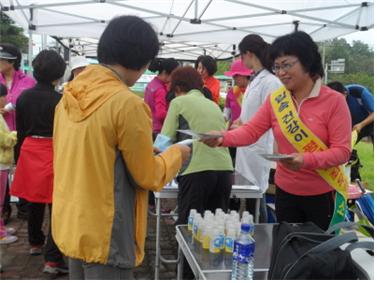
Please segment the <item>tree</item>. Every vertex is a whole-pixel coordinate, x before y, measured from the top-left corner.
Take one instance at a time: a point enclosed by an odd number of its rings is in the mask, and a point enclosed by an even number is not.
[[[22,52],[27,53],[28,49],[28,39],[23,33],[23,29],[14,25],[14,23],[5,13],[1,12],[0,13],[0,41],[3,43],[11,43],[15,45],[19,48],[20,48]]]
[[[345,59],[345,74],[363,72],[373,76],[374,70],[374,63],[373,59],[374,57],[374,53],[372,49],[366,44],[360,41],[353,41],[352,45],[348,44],[345,39],[334,39],[321,44],[324,45],[326,49],[325,56],[326,56],[325,61],[329,66],[332,60],[343,58]]]
[[[230,67],[232,61],[230,60],[226,60],[228,61],[217,61],[217,71],[215,75],[223,75],[225,71],[228,71]]]
[[[334,81],[338,81],[343,83],[344,85],[357,83],[366,87],[370,90],[373,95],[374,93],[374,85],[373,76],[366,73],[358,72],[359,73],[345,74],[329,74],[328,82]]]
[[[366,44],[360,41],[353,41],[351,45],[347,43],[345,39],[334,39],[321,44],[326,48],[325,55],[325,62],[330,66],[331,60],[343,58],[345,59],[345,70],[344,74],[328,72],[328,81],[339,81],[345,84],[357,83],[365,86],[370,89],[373,94],[374,88],[374,50]]]

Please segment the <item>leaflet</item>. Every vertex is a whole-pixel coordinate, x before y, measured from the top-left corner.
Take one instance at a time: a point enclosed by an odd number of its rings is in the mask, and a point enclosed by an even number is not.
[[[292,155],[284,154],[262,154],[264,153],[260,154],[259,155],[266,159],[270,161],[282,161],[293,160],[294,157]]]
[[[153,146],[157,148],[162,152],[169,148],[173,144],[170,138],[169,137],[162,134],[158,134],[153,145]],[[186,139],[175,144],[189,145],[188,146],[192,144],[194,140],[192,139]]]
[[[220,134],[214,134],[200,133],[187,129],[185,130],[178,130],[176,131],[190,136],[191,136],[195,139],[205,140],[206,139],[219,138],[223,136]]]

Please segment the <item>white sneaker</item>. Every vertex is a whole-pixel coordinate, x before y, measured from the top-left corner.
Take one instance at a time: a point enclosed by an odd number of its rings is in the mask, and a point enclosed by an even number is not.
[[[0,245],[10,244],[15,242],[19,239],[18,238],[17,236],[8,235],[0,239]]]

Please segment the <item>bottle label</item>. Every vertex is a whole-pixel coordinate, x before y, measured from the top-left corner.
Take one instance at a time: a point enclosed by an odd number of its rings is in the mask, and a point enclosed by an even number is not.
[[[209,235],[205,235],[203,239],[202,244],[203,249],[204,249],[208,250],[210,247],[210,239]]]
[[[224,249],[225,245],[225,236],[223,235],[219,235],[219,241],[220,249]]]
[[[195,239],[197,239],[198,233],[198,229],[199,231],[198,227],[199,229],[198,225],[195,225],[194,223],[193,228],[193,234]]]
[[[193,222],[193,218],[191,215],[188,219],[188,230],[191,231],[192,229]]]
[[[219,253],[221,250],[221,240],[219,236],[216,236],[215,238],[210,241],[210,252],[213,253]]]
[[[225,251],[229,253],[232,253],[233,252],[234,244],[234,239],[231,237],[226,237],[225,240]]]
[[[251,258],[254,254],[255,247],[255,243],[243,244],[236,241],[234,245],[233,260],[237,260],[238,263],[242,263],[247,264],[250,262]]]

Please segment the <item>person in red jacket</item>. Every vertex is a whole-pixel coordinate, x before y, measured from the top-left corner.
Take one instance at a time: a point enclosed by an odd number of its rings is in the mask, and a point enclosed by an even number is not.
[[[198,57],[195,63],[195,69],[198,71],[202,78],[204,83],[204,87],[208,89],[211,92],[213,101],[219,104],[220,92],[220,81],[215,78],[214,75],[215,74],[217,70],[217,66],[216,61],[213,57],[207,55],[203,55]]]

